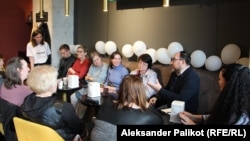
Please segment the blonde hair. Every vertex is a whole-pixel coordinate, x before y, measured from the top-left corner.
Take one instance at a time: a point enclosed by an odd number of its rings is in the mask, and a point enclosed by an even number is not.
[[[27,80],[27,84],[31,89],[33,91],[38,94],[46,92],[52,88],[57,82],[57,76],[58,74],[57,69],[49,65],[42,65],[34,67],[30,73]]]

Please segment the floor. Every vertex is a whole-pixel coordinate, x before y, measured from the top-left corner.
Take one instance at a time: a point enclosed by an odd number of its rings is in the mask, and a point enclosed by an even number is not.
[[[0,133],[0,141],[6,141],[3,135]]]

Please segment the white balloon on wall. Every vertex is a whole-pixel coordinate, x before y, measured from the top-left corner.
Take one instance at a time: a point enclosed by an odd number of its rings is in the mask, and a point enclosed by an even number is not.
[[[196,50],[191,54],[190,58],[191,56],[191,65],[196,68],[200,68],[201,67],[205,64],[206,58],[206,54],[201,50]]]
[[[178,42],[171,42],[168,46],[168,54],[170,58],[172,58],[176,52],[183,51],[183,46]]]
[[[104,46],[105,48],[105,43],[102,41],[97,41],[95,45],[95,48],[97,52],[101,54],[105,54],[105,50]]]
[[[249,65],[249,58],[247,57],[243,57],[241,58],[236,62],[240,64],[248,67]]]
[[[152,59],[152,63],[155,63],[157,61],[156,56],[156,50],[152,48],[150,48],[148,49],[144,52],[150,55]]]
[[[216,71],[220,69],[222,65],[222,61],[221,60],[218,56],[213,55],[211,56],[210,56],[206,59],[205,64],[206,69],[210,71]]]
[[[107,41],[104,48],[105,48],[105,52],[109,55],[110,55],[117,50],[117,48],[116,44],[112,41]]]
[[[133,46],[133,50],[136,55],[139,56],[144,53],[147,49],[146,44],[142,41],[138,41],[134,42]]]
[[[131,44],[125,44],[122,48],[122,54],[126,57],[128,58],[133,56],[134,52],[133,53],[133,48]]]
[[[74,54],[76,54],[76,50],[75,45],[69,45],[71,53]]]
[[[240,57],[241,51],[238,45],[234,44],[228,44],[222,49],[221,54],[221,58],[223,63],[226,64],[235,63]]]
[[[166,48],[159,48],[156,52],[156,56],[158,61],[163,64],[170,64],[170,57],[168,56],[168,52]]]

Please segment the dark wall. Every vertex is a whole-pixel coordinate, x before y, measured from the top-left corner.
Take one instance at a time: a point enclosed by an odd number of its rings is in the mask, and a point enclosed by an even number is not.
[[[1,32],[0,37],[0,54],[3,54],[5,58],[5,62],[10,58],[18,55],[18,51],[25,51],[26,49],[26,45],[29,40],[31,32],[32,24],[28,23],[27,24],[28,16],[32,10],[32,0],[9,0],[7,1],[1,1],[0,10],[0,20],[1,18],[0,29]]]
[[[123,45],[128,44],[133,44],[136,40],[141,40],[145,42],[148,48],[153,48],[157,49],[163,47],[167,48],[170,43],[176,41],[182,44],[185,50],[191,53],[195,50],[200,49],[204,51],[207,56],[214,55],[220,56],[220,52],[225,45],[231,43],[235,43],[239,45],[242,51],[242,57],[248,57],[248,48],[250,45],[249,37],[250,31],[250,24],[248,18],[250,14],[250,2],[235,2],[206,5],[184,5],[172,6],[168,8],[159,7],[123,10],[116,10],[116,2],[109,2],[109,11],[106,13],[102,11],[102,2],[95,0],[88,1],[76,0],[75,8],[77,15],[75,18],[75,44],[79,43],[84,44],[92,50],[94,50],[95,43],[100,40],[105,42],[112,39],[117,45],[119,50],[121,51]]]

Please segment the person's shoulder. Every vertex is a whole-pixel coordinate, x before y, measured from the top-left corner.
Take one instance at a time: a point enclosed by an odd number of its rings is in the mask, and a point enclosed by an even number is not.
[[[27,45],[28,48],[33,47],[31,42],[28,42]]]
[[[156,71],[152,70],[154,69],[149,69],[148,73],[152,75],[157,75]]]

